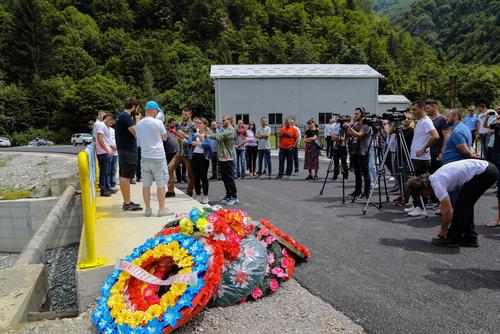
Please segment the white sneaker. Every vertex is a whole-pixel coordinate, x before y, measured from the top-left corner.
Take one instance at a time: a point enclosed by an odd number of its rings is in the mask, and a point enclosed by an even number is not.
[[[161,217],[169,215],[171,213],[166,209],[159,209],[157,215],[157,217]]]
[[[146,217],[150,217],[152,214],[152,209],[150,208],[146,208],[144,213]]]
[[[207,196],[203,196],[202,198],[201,196],[201,201],[199,201],[203,204],[209,204],[209,200]]]
[[[371,188],[373,189],[377,189],[378,187],[378,183],[377,182],[373,182],[372,184],[371,182]]]
[[[416,209],[418,209],[412,205],[410,208],[407,208],[403,210],[407,213],[414,211]]]
[[[392,182],[396,181],[395,180],[394,177],[390,176],[387,180],[387,181]]]
[[[408,213],[408,215],[414,217],[423,216],[427,216],[427,212],[422,209],[418,208],[416,208],[416,209]]]

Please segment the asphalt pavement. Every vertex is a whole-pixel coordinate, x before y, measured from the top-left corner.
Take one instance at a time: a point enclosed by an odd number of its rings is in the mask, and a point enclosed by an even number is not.
[[[368,332],[377,333],[500,333],[500,229],[492,230],[483,225],[495,219],[497,212],[497,203],[493,188],[486,192],[476,206],[475,215],[480,247],[476,249],[472,248],[448,249],[431,245],[430,240],[436,233],[440,219],[431,212],[429,218],[409,218],[401,209],[385,202],[381,210],[370,205],[365,216],[362,212],[364,202],[350,203],[349,199],[342,205],[342,181],[328,181],[323,196],[318,196],[326,173],[327,163],[323,160],[320,167],[320,181],[305,181],[306,174],[301,167],[300,175],[287,181],[248,178],[237,181],[238,196],[241,203],[235,207],[245,210],[255,218],[266,218],[309,248],[312,254],[311,258],[297,267],[295,278],[307,289],[350,317]],[[209,196],[212,205],[225,195],[222,181],[211,182]],[[77,153],[83,147],[45,147],[52,153]],[[352,172],[346,184],[346,194],[353,191]],[[273,171],[277,170],[278,164],[277,159],[273,157]],[[186,184],[176,184],[179,188],[184,189]]]
[[[496,199],[493,188],[487,191],[476,207],[476,221],[480,248],[443,249],[430,244],[431,238],[436,234],[440,219],[431,210],[429,218],[410,218],[401,209],[386,202],[380,210],[370,205],[366,215],[361,214],[364,202],[342,204],[342,181],[328,182],[323,196],[318,196],[326,173],[327,163],[321,162],[319,181],[305,181],[306,174],[301,168],[300,175],[287,181],[248,178],[237,181],[238,196],[241,202],[237,207],[247,211],[253,218],[266,218],[309,248],[312,254],[311,259],[297,267],[295,278],[307,289],[347,315],[369,332],[376,333],[500,333],[500,230],[487,229],[484,224],[493,220],[497,213]],[[210,183],[209,197],[214,204],[225,195],[223,182],[216,181]],[[347,194],[353,191],[352,173],[346,185]],[[278,161],[273,158],[273,170],[277,171]]]
[[[73,146],[71,145],[59,145],[57,146],[26,146],[4,147],[0,147],[0,152],[20,152],[43,153],[48,153],[69,154],[77,154],[86,147],[82,145]]]

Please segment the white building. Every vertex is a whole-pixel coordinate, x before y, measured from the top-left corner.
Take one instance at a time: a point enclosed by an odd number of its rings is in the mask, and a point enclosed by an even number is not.
[[[378,113],[381,114],[385,113],[390,109],[395,108],[399,110],[406,109],[410,107],[410,100],[405,97],[406,96],[400,95],[379,95],[378,98]]]
[[[253,120],[257,125],[261,117],[267,117],[270,125],[281,125],[286,117],[292,117],[296,119],[297,124],[305,124],[309,119],[313,118],[321,124],[327,123],[332,113],[343,114],[353,114],[355,107],[362,106],[370,113],[376,113],[378,108],[378,79],[384,77],[368,65],[322,64],[302,64],[300,65],[212,65],[210,77],[214,80],[215,89],[216,119],[221,120],[224,115],[231,115],[237,119],[243,119],[245,123]]]

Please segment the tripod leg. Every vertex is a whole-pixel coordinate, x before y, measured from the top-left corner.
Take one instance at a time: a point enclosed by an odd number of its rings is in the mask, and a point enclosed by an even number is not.
[[[328,170],[327,168],[327,173],[319,195],[323,195],[324,189],[330,173],[331,173],[331,169],[333,164],[333,156],[330,160]]]

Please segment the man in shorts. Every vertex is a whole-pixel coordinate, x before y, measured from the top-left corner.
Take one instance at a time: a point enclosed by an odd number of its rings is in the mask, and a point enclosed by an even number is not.
[[[137,139],[141,150],[141,160],[143,184],[143,196],[145,204],[145,216],[149,217],[153,214],[150,203],[151,193],[150,189],[153,181],[156,182],[159,208],[157,216],[161,217],[166,215],[165,204],[165,190],[168,178],[167,173],[167,168],[166,157],[162,141],[167,140],[167,133],[162,121],[156,118],[158,112],[163,112],[155,101],[148,101],[145,107],[145,118],[138,122],[136,126]]]
[[[116,141],[118,153],[119,165],[120,188],[124,202],[122,208],[125,211],[133,211],[142,210],[141,206],[131,201],[130,186],[130,181],[136,175],[137,161],[137,150],[136,131],[135,124],[132,117],[137,113],[139,104],[137,99],[134,97],[128,97],[124,104],[124,110],[118,116],[116,121],[115,130]]]

